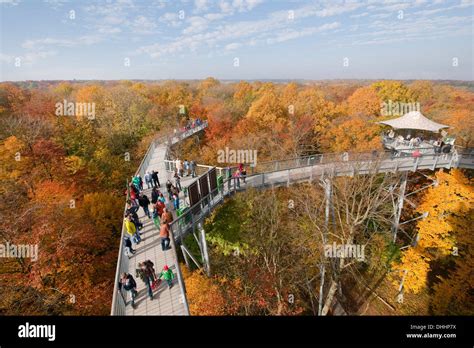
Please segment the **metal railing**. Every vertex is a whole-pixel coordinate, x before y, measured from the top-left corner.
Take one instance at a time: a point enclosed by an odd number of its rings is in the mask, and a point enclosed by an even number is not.
[[[187,208],[183,215],[174,220],[170,225],[177,242],[180,243],[187,233],[194,231],[198,223],[202,222],[212,212],[215,207],[223,202],[224,198],[235,192],[251,187],[256,188],[270,186],[288,185],[296,182],[311,181],[319,176],[353,175],[357,173],[401,171],[414,171],[418,169],[428,169],[433,170],[440,167],[450,168],[460,166],[464,157],[470,164],[464,164],[463,168],[474,168],[474,150],[462,153],[457,149],[447,154],[424,154],[414,157],[406,156],[398,157],[389,152],[338,153],[315,155],[285,160],[265,162],[253,168],[254,172],[245,177],[245,183],[243,177],[237,178],[233,177],[224,179],[223,184],[192,206]]]
[[[218,205],[224,201],[224,198],[239,190],[240,186],[236,178],[231,178],[223,181],[223,183],[204,197],[203,197],[196,203],[192,206],[187,208],[184,213],[170,224],[170,228],[174,236],[177,243],[181,243],[186,234],[192,229],[194,231],[198,223],[203,221],[213,210]]]
[[[121,273],[129,271],[129,259],[124,253],[124,238],[127,232],[123,223],[122,225],[121,238],[120,242],[118,260],[116,270],[114,289],[112,301],[111,315],[126,315],[126,302],[125,304],[126,293],[123,293],[119,296],[118,284]],[[150,144],[145,155],[142,160],[135,174],[144,177],[146,171],[153,156],[155,148],[161,144],[162,144],[167,146],[167,153],[170,146],[202,130],[207,127],[208,123],[205,120],[202,124],[189,130],[173,134],[172,136],[164,136],[156,137]],[[184,282],[178,265],[176,265],[177,271],[178,281],[183,294],[185,296]],[[184,299],[187,313],[189,313],[186,299]],[[124,210],[124,216],[126,209],[126,204]]]
[[[195,172],[196,176],[197,177],[206,173],[212,168],[216,168],[217,173],[219,176],[223,174],[225,172],[225,168],[209,166],[210,165],[196,164],[196,168]],[[174,160],[165,160],[165,167],[168,172],[174,172],[176,169],[176,161]],[[189,173],[191,173],[191,170],[189,170]]]
[[[309,166],[349,162],[372,161],[387,159],[394,160],[397,158],[413,158],[413,153],[417,150],[420,152],[420,156],[424,157],[431,156],[446,156],[450,154],[455,154],[465,159],[474,158],[474,149],[468,149],[457,146],[455,146],[449,154],[426,153],[427,148],[423,147],[410,149],[410,152],[376,151],[368,152],[349,152],[329,153],[310,155],[302,157],[297,157],[288,159],[268,161],[259,163],[255,166],[247,166],[247,174],[250,175],[261,173],[265,173]],[[222,167],[215,167],[219,175],[226,174],[226,168]],[[170,171],[174,171],[175,166],[172,161],[168,161],[169,163]],[[209,168],[213,168],[209,166],[198,164],[197,167]],[[232,165],[231,170],[233,171],[239,167]]]

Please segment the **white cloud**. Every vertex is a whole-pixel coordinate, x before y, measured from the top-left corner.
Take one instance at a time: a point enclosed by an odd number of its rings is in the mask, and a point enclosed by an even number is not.
[[[241,47],[243,45],[239,43],[230,43],[232,44],[228,44],[225,46],[225,50],[229,50],[228,51],[237,49]]]
[[[19,4],[22,1],[20,0],[0,0],[0,4],[5,5],[11,6],[15,6]]]
[[[12,62],[14,58],[13,56],[2,53],[0,53],[0,62],[9,64],[10,63]]]
[[[140,46],[134,54],[146,54],[155,58],[168,54],[174,54],[188,49],[196,50],[200,47],[214,47],[230,45],[245,38],[247,44],[265,43],[267,38],[271,42],[290,40],[292,36],[298,37],[311,35],[331,28],[326,25],[319,27],[312,27],[293,32],[282,33],[280,38],[275,37],[275,31],[285,29],[288,24],[288,11],[278,11],[270,13],[267,18],[253,21],[226,22],[215,25],[212,30],[208,30],[211,21],[221,19],[230,15],[239,9],[246,10],[254,8],[260,1],[237,1],[233,2],[221,0],[218,5],[222,12],[209,14],[203,17],[194,16],[185,21],[191,24],[182,31],[182,35],[169,42]],[[348,3],[344,6],[336,5],[328,7],[322,10],[320,6],[307,5],[295,10],[295,19],[311,17],[327,17],[352,11],[361,7],[360,3]],[[173,21],[177,18],[176,14],[166,13],[159,20]]]
[[[364,12],[364,13],[353,15],[349,16],[352,18],[359,18],[364,17],[370,14],[368,12]]]
[[[220,7],[221,12],[226,13],[231,13],[233,12],[233,8],[230,2],[224,0],[220,0],[219,5],[219,9]]]
[[[102,34],[113,34],[120,33],[122,31],[121,29],[117,27],[104,26],[99,28],[98,27],[98,32]]]
[[[378,44],[422,40],[430,40],[439,38],[463,35],[472,35],[472,22],[473,18],[469,16],[444,16],[430,17],[414,16],[402,21],[397,21],[396,27],[392,21],[376,21],[368,25],[368,31],[352,35],[345,36],[352,40],[353,45]]]
[[[207,20],[202,17],[195,16],[193,17],[188,18],[187,22],[191,23],[188,27],[183,30],[183,34],[188,34],[197,33],[207,29],[208,25],[208,20]]]
[[[50,6],[53,10],[57,10],[61,8],[62,8],[63,5],[69,2],[68,0],[43,0],[44,2]]]
[[[80,37],[76,39],[64,39],[48,38],[33,40],[28,40],[22,43],[22,47],[28,50],[39,50],[43,49],[47,46],[73,47],[75,46],[90,45],[101,42],[103,40],[100,36],[96,35],[86,35]]]
[[[58,53],[55,51],[38,51],[34,52],[27,52],[25,55],[21,56],[22,60],[22,63],[31,64],[37,62],[38,60],[48,58],[48,57],[56,55]]]
[[[194,2],[195,8],[195,12],[198,13],[208,10],[208,7],[209,5],[207,0],[195,0]]]
[[[157,25],[145,16],[139,16],[132,22],[131,26],[133,30],[134,33],[149,34],[154,32],[157,27]]]
[[[232,5],[232,7],[240,12],[250,11],[259,4],[263,2],[260,0],[233,0]]]
[[[177,27],[181,25],[182,24],[182,20],[179,19],[178,13],[177,13],[168,12],[163,15],[159,17],[159,21],[168,25],[168,26]]]
[[[325,31],[335,29],[341,26],[339,22],[332,22],[334,23],[330,23],[317,27],[308,27],[298,31],[293,29],[288,30],[280,32],[275,36],[266,40],[268,44],[278,43],[307,36],[309,36]]]

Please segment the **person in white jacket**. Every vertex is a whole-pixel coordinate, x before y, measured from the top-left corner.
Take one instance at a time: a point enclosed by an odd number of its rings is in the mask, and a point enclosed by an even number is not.
[[[176,168],[180,176],[183,177],[183,165],[181,160],[180,159],[176,159]]]

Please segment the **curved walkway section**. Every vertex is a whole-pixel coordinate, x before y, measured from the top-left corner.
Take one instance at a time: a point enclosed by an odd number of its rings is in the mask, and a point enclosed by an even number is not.
[[[181,242],[186,235],[191,232],[196,233],[197,226],[228,196],[238,191],[244,190],[250,187],[255,188],[261,188],[283,186],[288,186],[295,183],[310,182],[326,177],[351,176],[358,174],[417,171],[418,170],[434,170],[442,168],[455,168],[474,169],[474,152],[458,148],[449,154],[433,154],[416,157],[397,157],[385,152],[381,153],[372,152],[362,153],[345,153],[317,155],[280,161],[264,162],[250,169],[251,174],[246,177],[244,182],[243,178],[230,178],[226,168],[216,168],[219,173],[227,177],[220,186],[205,196],[201,194],[201,200],[171,224],[171,229],[177,241]],[[167,170],[173,170],[173,161],[167,161]],[[231,171],[236,168],[232,166]]]

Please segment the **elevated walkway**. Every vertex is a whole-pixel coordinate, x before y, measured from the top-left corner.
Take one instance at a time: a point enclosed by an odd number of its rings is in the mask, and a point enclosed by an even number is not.
[[[455,168],[474,169],[474,152],[465,152],[460,148],[456,148],[453,152],[446,154],[437,154],[423,155],[419,157],[398,157],[386,152],[349,153],[325,154],[279,161],[264,162],[250,169],[250,173],[244,180],[233,178],[225,179],[222,187],[211,191],[208,195],[203,197],[185,214],[172,222],[171,228],[179,244],[188,233],[196,233],[197,226],[228,196],[236,192],[250,188],[263,188],[283,186],[288,186],[295,183],[310,182],[326,177],[351,176],[358,174],[397,172],[405,172],[421,170],[436,170],[442,168],[448,169]],[[216,168],[219,173],[225,175],[226,168]],[[168,170],[173,170],[172,160],[167,165]]]
[[[177,260],[176,245],[171,237],[171,249],[164,252],[161,249],[161,244],[158,231],[154,225],[152,220],[145,216],[142,207],[137,213],[144,226],[141,232],[143,241],[135,248],[136,252],[130,259],[124,253],[123,237],[127,234],[123,227],[115,279],[114,291],[112,303],[111,315],[189,315],[189,311],[182,277]],[[201,131],[207,127],[207,122],[190,130],[154,140],[150,145],[147,152],[136,173],[143,178],[147,171],[158,170],[161,190],[167,198],[165,182],[172,176],[166,171],[165,164],[170,146]],[[149,259],[154,263],[156,272],[160,272],[165,264],[176,274],[172,288],[168,289],[166,282],[162,282],[158,289],[154,291],[154,300],[148,299],[146,285],[135,276],[138,263]],[[129,303],[130,299],[126,291],[118,291],[119,276],[124,272],[132,274],[137,282],[137,290],[139,294],[136,300],[136,310]],[[145,189],[144,193],[150,198],[152,189]],[[166,207],[171,208],[168,201]]]
[[[209,174],[215,170],[217,174],[227,178],[228,172],[226,168],[198,165],[198,174],[203,173],[197,178],[186,177],[181,180],[183,188],[200,180],[200,184],[210,188],[208,192],[200,190],[200,199],[188,208],[186,212],[171,223],[172,249],[165,252],[161,251],[159,232],[154,226],[151,220],[144,216],[141,208],[138,215],[144,224],[143,237],[135,255],[129,259],[123,252],[123,228],[117,267],[111,315],[189,315],[189,311],[184,284],[177,260],[177,249],[182,247],[182,242],[188,233],[195,233],[199,225],[226,197],[248,188],[262,188],[282,186],[288,186],[295,183],[310,182],[326,177],[351,176],[358,174],[415,171],[424,169],[433,171],[442,168],[458,168],[474,169],[474,153],[456,147],[450,154],[424,154],[419,157],[397,157],[389,153],[381,152],[324,154],[286,160],[260,163],[256,166],[248,168],[246,180],[233,178],[225,179],[221,185],[216,185],[216,177]],[[119,277],[122,272],[128,272],[134,276],[138,263],[147,259],[152,260],[158,273],[166,263],[176,273],[175,285],[170,289],[163,283],[155,292],[155,298],[152,302],[147,298],[145,286],[141,280],[137,279],[139,295],[136,302],[138,307],[134,310],[130,305],[126,306],[127,300],[125,291],[120,294],[117,286]],[[169,147],[208,127],[206,123],[194,129],[168,137],[155,140],[151,144],[137,172],[143,177],[147,171],[158,170],[162,193],[166,193],[165,183],[174,171],[174,161],[168,160]],[[190,197],[182,197],[184,203]],[[150,197],[150,190],[144,192]]]

